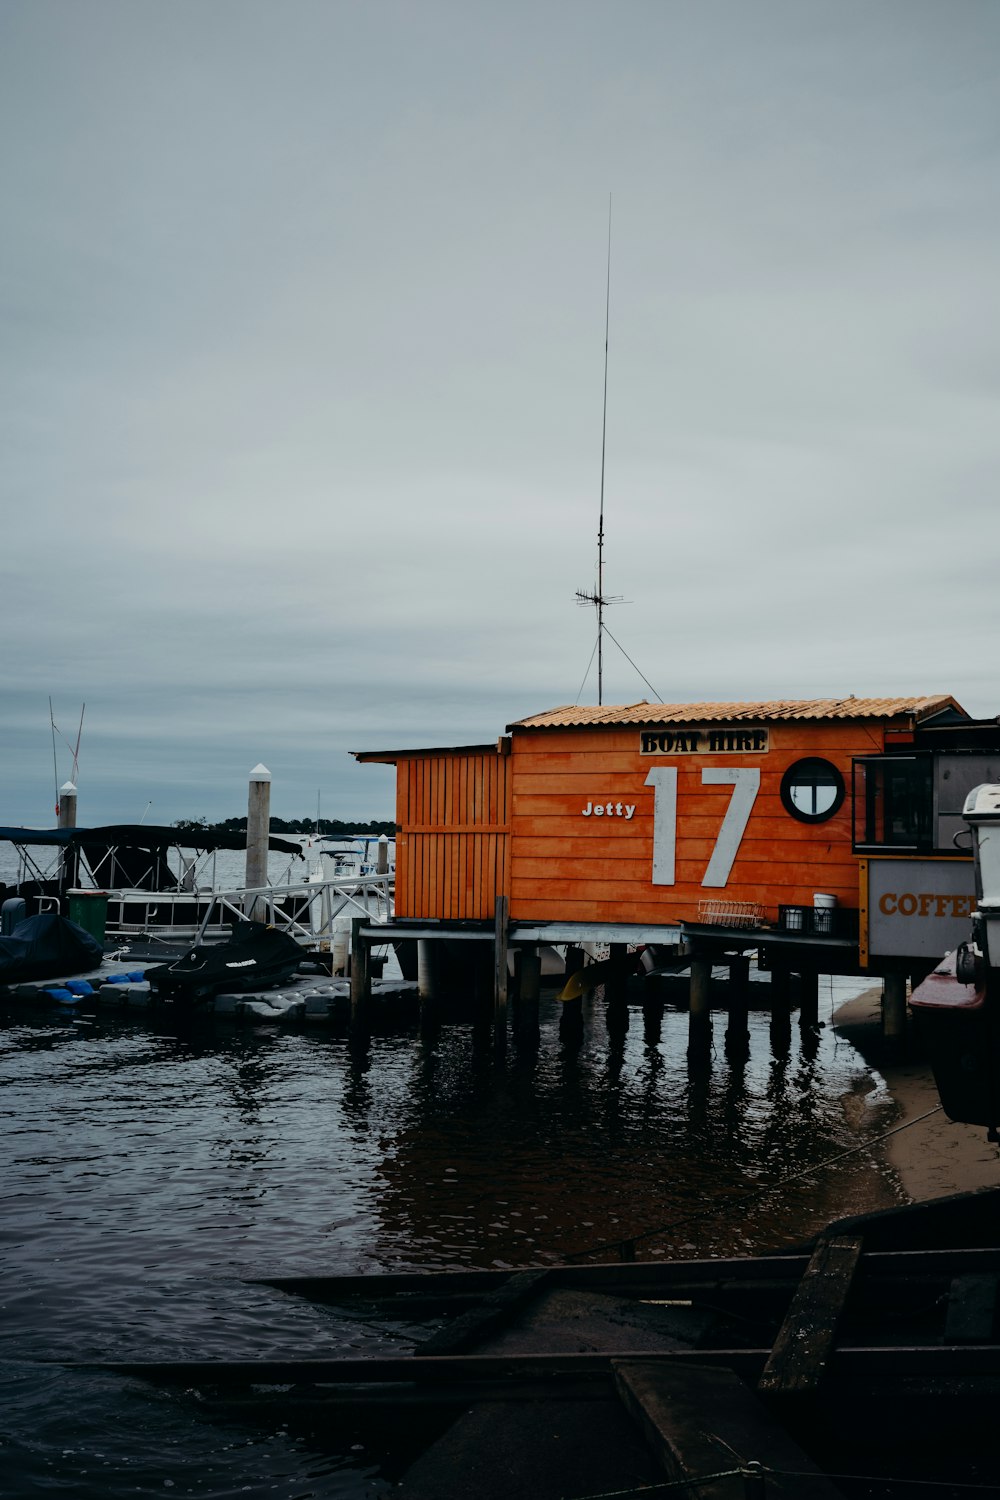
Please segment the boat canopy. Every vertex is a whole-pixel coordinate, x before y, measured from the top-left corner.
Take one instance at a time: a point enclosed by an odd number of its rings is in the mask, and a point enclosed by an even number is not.
[[[107,848],[130,846],[146,850],[181,848],[209,852],[220,849],[242,850],[246,848],[246,832],[230,832],[138,824],[86,828],[81,827],[44,829],[0,827],[0,841],[20,846],[39,846]],[[272,835],[269,839],[269,849],[274,852],[303,855],[298,843]]]

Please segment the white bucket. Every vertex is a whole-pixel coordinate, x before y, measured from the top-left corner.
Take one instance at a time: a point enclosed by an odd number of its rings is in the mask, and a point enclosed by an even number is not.
[[[821,910],[831,910],[837,907],[837,896],[823,893],[814,893],[813,900],[814,909]]]
[[[349,963],[351,940],[351,918],[347,916],[338,916],[332,921],[331,968],[333,974],[345,975],[349,974]]]

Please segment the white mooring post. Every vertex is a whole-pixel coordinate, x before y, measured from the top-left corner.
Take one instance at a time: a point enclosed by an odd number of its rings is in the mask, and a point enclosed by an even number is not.
[[[77,787],[73,783],[68,781],[59,789],[58,828],[73,828],[77,826]]]
[[[265,765],[259,764],[250,772],[249,785],[246,852],[245,884],[248,889],[263,887],[267,884],[267,867],[269,836],[271,773]],[[261,899],[250,902],[246,914],[248,918],[263,920],[266,913],[266,903]]]
[[[68,780],[58,790],[58,827],[68,829],[77,827],[77,786]],[[68,886],[75,885],[78,877],[78,856],[76,850],[63,849],[60,859],[60,880]]]

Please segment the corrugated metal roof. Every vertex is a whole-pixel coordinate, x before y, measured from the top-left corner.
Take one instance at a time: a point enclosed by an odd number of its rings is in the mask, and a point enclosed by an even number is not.
[[[950,695],[935,695],[923,697],[860,698],[797,700],[771,700],[754,702],[700,703],[667,704],[643,701],[627,705],[563,706],[507,725],[507,730],[607,726],[679,724],[718,722],[797,720],[883,720],[903,717],[918,721],[952,709],[964,718],[968,716]]]

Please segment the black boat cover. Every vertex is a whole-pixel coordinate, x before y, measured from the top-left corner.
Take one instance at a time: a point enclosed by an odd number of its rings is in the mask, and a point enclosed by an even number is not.
[[[287,932],[256,922],[233,923],[233,938],[225,944],[196,945],[174,962],[147,969],[144,977],[157,992],[190,1002],[208,1000],[221,993],[240,993],[273,987],[290,979],[305,956],[302,947]]]
[[[196,831],[191,829],[138,824],[134,825],[112,825],[93,828],[58,828],[45,830],[14,827],[0,827],[0,841],[22,846],[38,846],[43,845],[69,847],[84,845],[107,848],[130,845],[143,850],[171,848],[182,848],[208,852],[219,849],[242,850],[246,848],[246,832]],[[301,844],[272,834],[269,838],[269,849],[276,852],[302,855]]]
[[[84,928],[54,913],[44,913],[24,920],[17,924],[10,935],[0,938],[0,986],[4,986],[89,971],[99,967],[104,957],[103,946]]]

